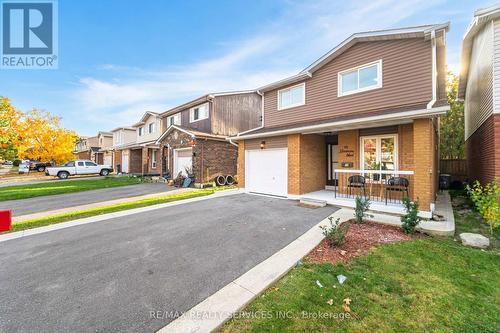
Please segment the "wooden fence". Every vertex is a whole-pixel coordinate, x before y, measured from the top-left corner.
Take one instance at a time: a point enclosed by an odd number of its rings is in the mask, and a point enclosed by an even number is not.
[[[467,167],[467,163],[465,159],[440,159],[440,174],[450,174],[452,177],[452,181],[457,180],[462,181],[468,177]]]

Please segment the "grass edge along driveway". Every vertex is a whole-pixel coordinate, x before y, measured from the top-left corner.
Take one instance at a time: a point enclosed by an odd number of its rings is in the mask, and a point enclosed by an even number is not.
[[[500,308],[500,253],[496,251],[483,251],[464,247],[452,240],[430,238],[422,240],[408,241],[379,246],[367,256],[357,258],[348,264],[313,263],[309,262],[294,268],[273,286],[246,307],[239,316],[222,326],[219,332],[408,332],[496,332],[500,324],[498,314]],[[343,312],[343,300],[351,299],[350,309],[355,313],[355,317],[340,319]],[[340,273],[348,277],[342,286],[335,277]],[[279,317],[279,313],[288,313],[290,317]],[[319,288],[315,281],[322,283],[323,288]],[[317,315],[317,317],[304,317],[303,311],[309,316]],[[320,318],[320,313],[331,317]]]
[[[221,190],[235,188],[233,187],[224,187],[220,188],[216,188],[202,189],[170,195],[141,199],[136,201],[114,204],[107,206],[86,209],[39,218],[12,223],[12,229],[5,233],[20,231],[49,225],[68,221],[78,219],[100,215],[115,212],[154,205],[191,198],[209,195]]]
[[[139,177],[127,177],[129,176],[120,177],[110,176],[102,179],[70,180],[42,183],[19,185],[0,187],[0,201],[17,200],[43,196],[80,192],[85,191],[106,188],[140,184],[143,180]]]

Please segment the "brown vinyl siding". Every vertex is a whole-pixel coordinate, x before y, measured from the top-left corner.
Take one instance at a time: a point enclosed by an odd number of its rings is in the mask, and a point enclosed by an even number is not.
[[[245,140],[245,149],[247,150],[251,150],[260,149],[260,145],[262,141],[265,141],[265,149],[287,148],[288,144],[288,137],[286,136],[277,136],[275,137],[271,137],[260,139],[255,139]]]
[[[342,115],[355,114],[362,115],[369,112],[402,106],[421,105],[428,102],[432,99],[432,53],[431,42],[422,38],[410,38],[412,39],[362,42],[355,45],[314,73],[312,78],[305,81],[305,105],[283,110],[277,110],[277,89],[264,93],[264,115],[265,127],[272,127],[318,120],[328,120]],[[338,72],[379,60],[382,59],[382,68],[383,84],[382,88],[363,92],[337,98],[337,76]]]
[[[496,177],[500,177],[500,114],[492,115],[466,140],[466,147],[469,176],[471,181],[479,180],[483,184],[493,181]]]
[[[241,132],[256,128],[261,125],[261,96],[256,93],[248,93],[250,94],[245,94],[218,96],[215,97],[213,103],[213,109],[215,110],[212,114],[212,134],[221,135],[234,136]]]

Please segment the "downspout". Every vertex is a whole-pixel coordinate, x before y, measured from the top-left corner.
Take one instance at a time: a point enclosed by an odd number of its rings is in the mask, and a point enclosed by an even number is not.
[[[432,55],[432,99],[427,105],[427,109],[431,109],[435,103],[437,99],[437,59],[436,34],[435,30],[432,30],[431,33]]]

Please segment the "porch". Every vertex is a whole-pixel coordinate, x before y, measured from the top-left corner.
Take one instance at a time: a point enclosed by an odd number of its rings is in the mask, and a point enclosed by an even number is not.
[[[328,185],[322,190],[306,193],[300,196],[300,200],[308,201],[323,202],[327,204],[345,207],[354,208],[356,196],[363,197],[370,200],[370,210],[394,214],[404,214],[403,198],[407,197],[413,201],[414,171],[404,170],[389,171],[385,170],[357,170],[335,169],[333,172],[333,176]]]

